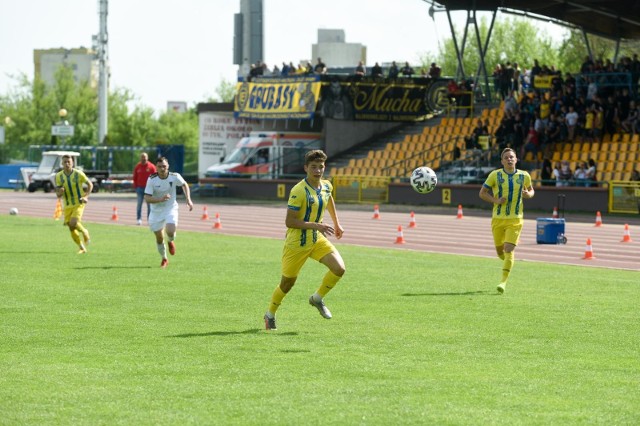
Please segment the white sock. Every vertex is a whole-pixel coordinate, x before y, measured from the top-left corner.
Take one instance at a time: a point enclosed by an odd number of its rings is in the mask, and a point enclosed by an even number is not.
[[[167,257],[166,254],[166,247],[163,242],[162,244],[157,244],[157,249],[158,251],[161,255],[163,259]]]

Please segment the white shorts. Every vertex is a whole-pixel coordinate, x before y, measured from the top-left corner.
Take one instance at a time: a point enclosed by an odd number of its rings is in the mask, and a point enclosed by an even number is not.
[[[166,224],[171,224],[178,225],[178,206],[174,206],[169,211],[165,210],[158,212],[151,211],[148,220],[149,227],[152,232],[156,232],[162,230]]]

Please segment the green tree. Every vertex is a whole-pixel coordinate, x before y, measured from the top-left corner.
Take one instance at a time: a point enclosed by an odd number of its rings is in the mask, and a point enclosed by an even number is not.
[[[223,78],[215,89],[215,93],[216,95],[208,100],[209,102],[222,103],[228,103],[233,102],[235,96],[236,86],[236,82],[231,82]]]

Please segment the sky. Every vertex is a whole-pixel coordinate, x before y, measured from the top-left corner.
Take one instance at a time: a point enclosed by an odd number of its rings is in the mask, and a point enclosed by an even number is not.
[[[236,81],[238,67],[233,64],[233,15],[240,12],[240,0],[110,0],[107,25],[109,38],[110,88],[127,88],[137,97],[137,103],[160,111],[166,109],[166,101],[184,101],[191,106],[215,96],[215,90],[222,80]],[[420,57],[427,53],[436,54],[439,41],[451,37],[445,13],[436,13],[433,20],[428,13],[430,5],[423,0],[325,0],[321,2],[308,0],[263,0],[264,34],[264,61],[271,67],[284,61],[311,60],[312,44],[316,42],[318,29],[344,29],[347,43],[360,43],[367,47],[367,63],[398,61],[418,62]],[[7,4],[0,15],[0,94],[6,94],[17,85],[14,76],[24,73],[31,80],[34,74],[33,50],[40,49],[91,47],[92,36],[99,33],[98,0],[67,0],[61,3],[53,0],[4,0]],[[466,16],[464,12],[453,12],[452,16],[461,28]]]

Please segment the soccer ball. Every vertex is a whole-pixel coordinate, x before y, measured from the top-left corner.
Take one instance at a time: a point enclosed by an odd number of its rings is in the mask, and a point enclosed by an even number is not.
[[[18,209],[14,207],[10,209],[9,214],[12,215],[18,215]]]
[[[426,194],[432,192],[435,188],[437,184],[437,175],[431,168],[427,167],[417,167],[412,173],[410,179],[410,183],[415,191],[421,194]]]

